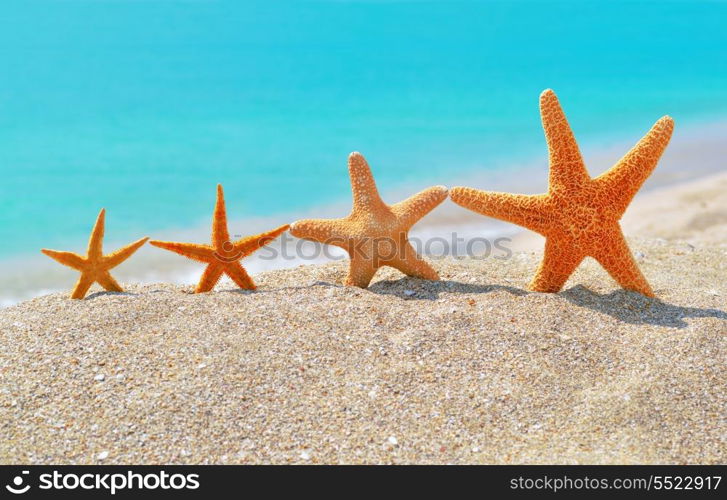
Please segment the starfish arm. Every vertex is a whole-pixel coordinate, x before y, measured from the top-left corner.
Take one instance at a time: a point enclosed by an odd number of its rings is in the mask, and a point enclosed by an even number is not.
[[[618,214],[622,215],[637,192],[652,172],[670,140],[674,126],[673,118],[666,116],[661,118],[639,142],[610,169],[596,178],[595,182],[599,187],[614,203],[614,207]]]
[[[41,252],[62,264],[80,271],[84,268],[86,262],[84,258],[76,253],[63,251],[58,251],[47,249],[42,249]]]
[[[102,258],[103,250],[103,240],[105,228],[105,209],[101,209],[98,215],[88,243],[87,251],[89,259],[94,260],[99,260]]]
[[[298,238],[306,239],[322,243],[335,245],[343,248],[347,248],[346,224],[344,220],[340,219],[305,219],[293,222],[290,226],[290,231],[292,235]]]
[[[235,248],[243,257],[251,254],[260,248],[270,243],[289,228],[291,226],[286,224],[270,231],[264,232],[253,236],[249,236],[234,243]]]
[[[213,216],[212,231],[212,243],[217,251],[226,250],[225,245],[229,246],[230,240],[223,189],[221,184],[217,184],[217,194],[216,203]]]
[[[533,291],[554,293],[560,291],[563,286],[569,277],[585,257],[579,252],[575,251],[569,242],[548,238],[545,245],[544,257],[529,287]]]
[[[369,166],[363,155],[357,152],[349,154],[348,165],[353,197],[353,212],[371,212],[386,206],[380,197],[372,174]]]
[[[239,262],[235,262],[225,266],[225,273],[242,289],[255,290],[256,286],[253,280]]]
[[[569,189],[580,185],[590,179],[581,156],[577,143],[556,95],[552,90],[547,89],[540,95],[540,108],[542,123],[549,151],[549,187],[551,191],[562,189]]]
[[[90,288],[94,281],[94,277],[89,273],[82,273],[73,290],[71,296],[72,299],[83,299]]]
[[[439,280],[439,275],[427,261],[417,254],[413,247],[408,242],[401,248],[401,255],[386,264],[397,269],[408,276],[435,281]]]
[[[103,287],[108,291],[123,292],[122,288],[114,278],[107,272],[103,272],[96,277],[96,281]]]
[[[195,293],[203,293],[211,291],[219,281],[224,271],[224,266],[220,264],[216,263],[210,263],[205,269],[195,290]]]
[[[215,258],[214,251],[210,246],[197,244],[187,243],[168,242],[155,240],[148,241],[149,243],[154,246],[168,250],[179,254],[193,260],[207,263],[212,262]]]
[[[361,288],[365,288],[368,286],[376,272],[377,268],[371,260],[354,255],[351,259],[349,265],[349,272],[344,282],[345,286],[356,286]]]
[[[126,260],[150,239],[146,237],[117,250],[103,258],[108,269],[114,268]]]
[[[641,272],[636,263],[620,228],[610,231],[608,239],[608,243],[600,247],[599,251],[593,256],[604,268],[619,285],[628,290],[632,290],[640,293],[648,297],[654,297],[654,293],[651,287]]]
[[[398,218],[403,229],[407,230],[412,227],[415,223],[444,201],[447,197],[448,192],[446,186],[435,186],[420,192],[403,201],[391,206],[391,210]]]
[[[455,187],[450,190],[450,198],[459,205],[478,213],[517,224],[539,233],[543,234],[551,222],[546,195],[527,195],[482,191],[465,187]]]

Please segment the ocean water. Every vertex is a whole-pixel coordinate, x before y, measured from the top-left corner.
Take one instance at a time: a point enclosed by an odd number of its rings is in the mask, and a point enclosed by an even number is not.
[[[538,95],[546,87],[556,89],[579,139],[586,143],[607,138],[640,137],[660,115],[674,115],[679,127],[719,118],[727,112],[727,3],[687,1],[621,2],[473,2],[301,1],[4,0],[0,18],[0,260],[36,254],[41,247],[82,250],[98,209],[108,209],[107,230],[116,242],[208,222],[218,181],[225,186],[231,218],[310,212],[312,207],[349,200],[346,154],[357,149],[369,159],[380,186],[422,188],[432,184],[448,184],[474,170],[506,169],[518,160],[545,153],[537,106]]]

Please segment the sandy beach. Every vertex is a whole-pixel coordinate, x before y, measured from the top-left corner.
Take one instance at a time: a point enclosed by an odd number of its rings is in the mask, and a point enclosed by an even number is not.
[[[622,291],[594,261],[586,260],[559,294],[528,293],[525,289],[543,251],[537,237],[524,233],[513,242],[516,251],[510,259],[447,259],[433,261],[443,280],[430,282],[407,278],[390,269],[380,272],[368,290],[340,286],[346,270],[345,261],[256,274],[259,291],[243,293],[224,281],[213,294],[192,295],[192,285],[129,285],[125,294],[98,292],[83,301],[72,301],[63,293],[40,297],[0,310],[0,463],[412,463],[724,463],[727,459],[727,311],[727,269],[727,174],[723,173],[638,194],[623,222],[629,243],[659,299]]]

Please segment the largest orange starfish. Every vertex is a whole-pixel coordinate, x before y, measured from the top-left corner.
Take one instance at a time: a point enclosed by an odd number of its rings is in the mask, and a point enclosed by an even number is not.
[[[190,259],[208,264],[194,292],[199,293],[211,291],[217,283],[223,274],[227,274],[240,288],[254,290],[256,286],[251,278],[240,263],[241,259],[251,254],[268,243],[288,229],[289,225],[284,225],[274,230],[241,239],[235,242],[230,242],[223,190],[222,185],[217,185],[217,199],[213,217],[212,236],[212,245],[186,243],[168,242],[153,240],[149,244],[180,254]]]
[[[432,280],[439,280],[438,274],[428,263],[419,256],[409,242],[407,234],[412,226],[447,197],[447,188],[443,186],[431,187],[399,203],[389,206],[380,197],[369,166],[362,154],[355,152],[349,155],[348,163],[353,197],[353,208],[350,215],[342,219],[313,219],[296,221],[291,226],[291,235],[341,247],[350,254],[349,272],[344,284],[366,288],[370,282],[378,268],[385,265],[393,267],[410,276]]]
[[[669,116],[662,117],[631,151],[605,173],[593,179],[588,174],[572,132],[553,90],[545,90],[540,97],[541,115],[550,157],[549,189],[547,194],[528,195],[488,192],[457,186],[450,191],[452,200],[462,206],[482,214],[518,224],[546,236],[544,257],[530,286],[531,290],[542,292],[558,292],[586,255],[595,258],[622,287],[650,296],[654,295],[652,289],[635,263],[621,230],[619,221],[635,194],[654,169],[671,136],[674,124]]]
[[[109,271],[126,260],[149,239],[147,236],[108,255],[103,255],[103,239],[105,227],[105,209],[101,209],[89,239],[86,257],[71,252],[42,249],[42,253],[67,266],[80,271],[81,275],[72,293],[71,298],[76,299],[83,299],[93,283],[97,282],[108,291],[122,292],[123,290],[111,275]]]

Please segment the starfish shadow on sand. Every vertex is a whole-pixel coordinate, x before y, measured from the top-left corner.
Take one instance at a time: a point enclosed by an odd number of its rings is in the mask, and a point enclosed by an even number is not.
[[[587,308],[613,317],[625,323],[638,324],[649,324],[674,328],[684,328],[688,325],[685,318],[705,318],[712,317],[727,321],[727,313],[718,309],[676,306],[654,298],[648,298],[638,293],[621,289],[605,294],[600,294],[589,289],[582,285],[577,285],[552,296],[562,297],[576,306]],[[219,292],[247,295],[274,293],[284,290],[305,290],[315,286],[360,292],[369,292],[381,295],[395,296],[405,300],[438,300],[441,293],[464,294],[482,294],[500,291],[504,291],[519,297],[534,294],[526,290],[511,286],[494,284],[482,285],[449,280],[433,281],[407,277],[402,277],[398,279],[378,281],[363,289],[320,280],[307,285],[290,286],[278,288],[250,290],[234,289],[224,289]],[[115,292],[100,292],[94,295],[110,294]]]
[[[611,316],[623,322],[634,324],[649,324],[674,328],[684,328],[689,325],[684,319],[689,318],[704,318],[713,317],[727,321],[727,313],[718,309],[676,306],[662,301],[656,298],[647,298],[638,293],[621,289],[605,294],[596,293],[581,285],[577,285],[559,294],[574,305],[591,309]]]
[[[267,288],[259,288],[252,290],[242,289],[238,288],[222,289],[218,292],[226,293],[230,293],[242,295],[252,295],[278,292],[288,290],[306,290],[316,286],[332,288],[348,289],[352,288],[341,284],[333,283],[319,280],[313,283],[305,285],[297,285]]]
[[[378,281],[363,289],[332,282],[320,280],[306,285],[288,286],[277,288],[263,288],[254,290],[228,289],[218,290],[222,293],[230,293],[242,295],[249,295],[279,292],[285,290],[305,290],[315,287],[333,288],[354,293],[364,293],[368,292],[383,295],[391,295],[407,300],[437,300],[442,292],[459,294],[472,293],[488,293],[500,290],[506,291],[514,295],[523,296],[529,293],[519,288],[500,285],[479,285],[453,281],[433,281],[403,276],[395,280],[384,280]]]
[[[502,285],[480,285],[448,280],[432,281],[407,277],[403,277],[396,280],[384,280],[376,282],[368,287],[368,291],[382,295],[392,295],[407,300],[437,300],[442,292],[458,294],[475,293],[490,293],[496,291],[505,291],[518,296],[523,296],[529,293],[519,288]]]
[[[98,297],[109,296],[137,296],[140,294],[131,292],[124,291],[120,292],[114,291],[100,291],[92,293],[86,296],[86,300],[94,299]]]

